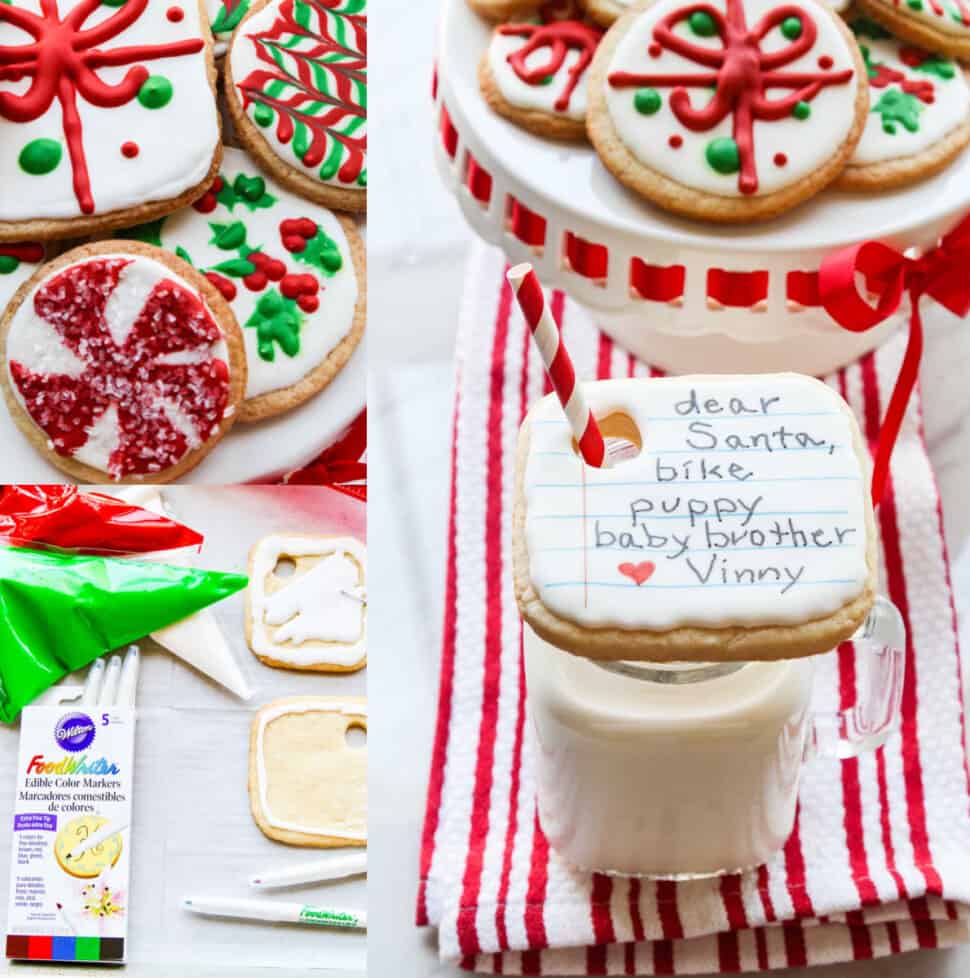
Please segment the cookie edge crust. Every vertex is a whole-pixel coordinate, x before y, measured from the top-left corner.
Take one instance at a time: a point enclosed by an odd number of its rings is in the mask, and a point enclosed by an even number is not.
[[[496,113],[514,124],[538,136],[565,142],[587,142],[586,118],[576,120],[537,109],[525,109],[515,106],[505,98],[500,89],[489,64],[489,48],[487,47],[479,62],[477,72],[480,91],[489,107]]]
[[[250,730],[249,769],[247,788],[250,799],[250,807],[253,818],[260,831],[269,839],[293,846],[324,849],[349,847],[367,848],[367,837],[351,839],[341,837],[321,836],[284,829],[279,829],[269,823],[262,809],[260,800],[257,749],[260,723],[265,714],[285,704],[310,702],[323,704],[325,710],[327,704],[352,703],[359,704],[366,709],[368,702],[366,697],[356,696],[290,696],[273,700],[261,707],[254,715]],[[366,730],[368,718],[364,712],[363,717]]]
[[[645,199],[669,211],[687,217],[721,223],[738,223],[767,220],[782,214],[815,195],[838,178],[850,159],[862,135],[869,107],[869,86],[863,83],[866,77],[864,61],[854,36],[839,15],[817,3],[821,15],[830,17],[847,44],[858,79],[855,102],[855,119],[838,152],[805,177],[782,189],[762,196],[728,197],[701,191],[680,183],[650,168],[637,159],[622,141],[611,118],[605,95],[606,76],[617,46],[638,17],[659,0],[640,0],[614,24],[601,41],[589,70],[587,125],[589,138],[601,161],[616,179]]]
[[[582,0],[583,6],[588,16],[602,26],[608,28],[614,24],[628,9],[611,0]]]
[[[282,158],[262,134],[244,110],[233,75],[231,63],[234,46],[238,43],[249,20],[277,0],[258,0],[234,30],[223,58],[223,83],[228,111],[239,141],[261,167],[284,187],[300,196],[328,209],[353,213],[362,213],[367,211],[367,188],[347,188],[328,185],[312,178]]]
[[[327,355],[325,359],[293,385],[275,390],[244,400],[240,410],[239,422],[252,423],[278,416],[296,408],[324,391],[346,365],[363,336],[367,321],[367,281],[366,248],[353,219],[344,214],[335,214],[347,238],[351,260],[358,285],[358,294],[350,330]]]
[[[487,20],[499,23],[509,20],[515,17],[535,14],[541,8],[543,0],[467,0],[468,7],[477,14]]]
[[[0,244],[32,240],[41,241],[72,240],[128,228],[164,217],[185,206],[189,206],[207,192],[218,174],[223,158],[224,135],[222,121],[218,108],[218,85],[219,73],[216,63],[214,41],[204,0],[198,0],[205,51],[206,72],[212,97],[217,129],[217,138],[209,170],[200,183],[187,189],[175,198],[141,204],[134,207],[113,210],[96,215],[64,218],[42,218],[13,222],[0,221]]]
[[[252,604],[252,582],[254,578],[255,555],[260,545],[266,540],[276,536],[293,535],[282,533],[272,533],[259,538],[250,548],[247,561],[247,573],[250,579],[250,584],[245,590],[245,604],[244,627],[247,646],[254,657],[263,664],[269,667],[299,673],[315,673],[348,674],[358,672],[366,667],[368,657],[366,652],[360,660],[348,666],[326,663],[310,665],[295,665],[256,652],[253,645],[254,610]],[[299,534],[301,537],[323,541],[327,541],[339,538],[333,535],[313,534]]]
[[[861,594],[829,615],[796,625],[728,626],[723,628],[681,627],[665,631],[629,630],[613,627],[589,628],[555,614],[544,605],[531,580],[525,529],[526,509],[524,483],[533,415],[539,402],[535,403],[523,423],[518,436],[514,492],[512,557],[515,595],[521,616],[541,638],[560,649],[592,660],[695,661],[764,661],[802,657],[830,651],[855,633],[867,617],[876,597],[877,560],[875,519],[868,491],[865,496],[866,559],[868,575]],[[857,425],[853,424],[853,444],[864,473],[869,461]]]
[[[35,273],[20,286],[0,317],[0,383],[9,413],[17,427],[34,448],[52,464],[79,482],[95,484],[107,482],[113,485],[140,484],[160,484],[174,481],[195,468],[222,439],[238,418],[246,386],[247,374],[246,357],[241,330],[228,303],[213,285],[193,268],[169,251],[136,241],[109,239],[81,245],[40,266]],[[188,453],[175,465],[155,473],[137,474],[115,479],[107,472],[59,454],[48,446],[48,437],[20,404],[12,387],[8,369],[7,340],[16,313],[32,291],[40,282],[64,268],[102,254],[135,255],[152,259],[165,266],[199,293],[220,329],[227,346],[230,374],[229,399],[227,413],[209,439]]]

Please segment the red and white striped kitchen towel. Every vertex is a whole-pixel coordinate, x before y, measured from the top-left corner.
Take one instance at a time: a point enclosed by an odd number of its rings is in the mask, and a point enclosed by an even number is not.
[[[686,883],[614,878],[572,870],[551,851],[536,821],[533,738],[525,702],[520,623],[513,592],[510,551],[514,453],[518,428],[528,406],[544,392],[544,371],[504,277],[500,253],[482,248],[471,264],[460,336],[440,697],[421,860],[417,923],[438,926],[441,956],[477,970],[505,974],[677,974],[771,968],[866,958],[966,941],[970,916],[970,790],[964,741],[962,689],[954,610],[934,477],[923,445],[918,397],[914,398],[893,458],[892,483],[876,515],[882,538],[882,589],[903,613],[910,638],[900,732],[881,750],[852,761],[814,761],[805,767],[796,827],[783,852],[754,872]],[[551,302],[580,377],[646,376],[650,369],[615,346],[578,307],[554,292]],[[830,379],[856,411],[871,445],[901,359],[902,336]],[[854,700],[854,662],[850,647],[825,657],[818,688],[824,706],[846,708]]]

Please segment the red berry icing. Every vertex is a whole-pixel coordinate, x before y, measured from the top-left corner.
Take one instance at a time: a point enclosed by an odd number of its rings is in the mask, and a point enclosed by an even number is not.
[[[270,281],[280,281],[286,274],[286,267],[284,263],[262,252],[255,251],[248,254],[248,259],[261,274]]]
[[[126,267],[140,259],[102,258],[71,265],[44,282],[32,297],[33,312],[61,338],[61,343],[84,365],[79,375],[37,373],[21,362],[11,360],[10,373],[32,421],[48,435],[56,453],[72,457],[89,439],[89,430],[110,410],[117,411],[117,439],[106,468],[114,478],[161,471],[178,463],[191,449],[211,438],[223,419],[229,400],[229,365],[211,354],[211,346],[224,337],[198,295],[184,284],[165,277],[150,288],[123,339],[116,339],[105,313]]]
[[[137,157],[140,151],[138,144],[132,141],[127,141],[121,145],[121,152],[123,156],[130,159]]]
[[[280,223],[280,233],[282,242],[288,251],[295,254],[302,253],[305,249],[308,241],[314,238],[318,232],[318,225],[309,218],[286,219]]]
[[[226,300],[230,302],[236,298],[237,290],[234,284],[231,280],[216,272],[208,271],[205,276],[219,291]]]
[[[313,275],[305,274],[287,274],[280,283],[280,291],[284,297],[295,300],[300,308],[305,312],[315,312],[319,305],[319,300],[317,296],[319,289],[319,283]]]
[[[224,186],[224,182],[221,176],[217,176],[210,188],[206,193],[193,204],[194,209],[201,213],[210,213],[216,208],[218,203],[217,196],[222,190]]]

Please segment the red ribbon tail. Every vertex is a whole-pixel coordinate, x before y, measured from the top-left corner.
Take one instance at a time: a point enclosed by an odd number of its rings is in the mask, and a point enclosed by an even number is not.
[[[872,476],[871,492],[873,507],[878,506],[884,494],[889,475],[889,468],[893,450],[914,388],[917,381],[923,349],[923,330],[919,307],[920,295],[914,290],[910,290],[911,310],[909,335],[905,353],[882,425],[877,445]]]

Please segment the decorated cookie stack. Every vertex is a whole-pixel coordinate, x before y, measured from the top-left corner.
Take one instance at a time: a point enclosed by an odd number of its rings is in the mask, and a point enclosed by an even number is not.
[[[645,199],[669,211],[710,222],[749,222],[776,217],[831,186],[874,192],[916,182],[948,166],[970,142],[970,90],[957,58],[970,56],[970,8],[961,0],[866,0],[860,8],[840,12],[819,0],[778,4],[772,0],[575,0],[554,4],[468,0],[477,13],[498,22],[478,67],[482,95],[493,110],[539,137],[590,142],[610,175]]]
[[[128,0],[123,4],[84,0],[17,0],[0,5],[0,137],[6,150],[0,163],[0,376],[8,409],[19,430],[49,461],[76,479],[162,482],[177,478],[198,464],[236,422],[252,422],[284,413],[317,395],[342,370],[362,335],[366,315],[364,249],[353,218],[331,212],[366,210],[366,0],[211,0]],[[226,109],[247,152],[223,145],[217,89],[225,90]]]

